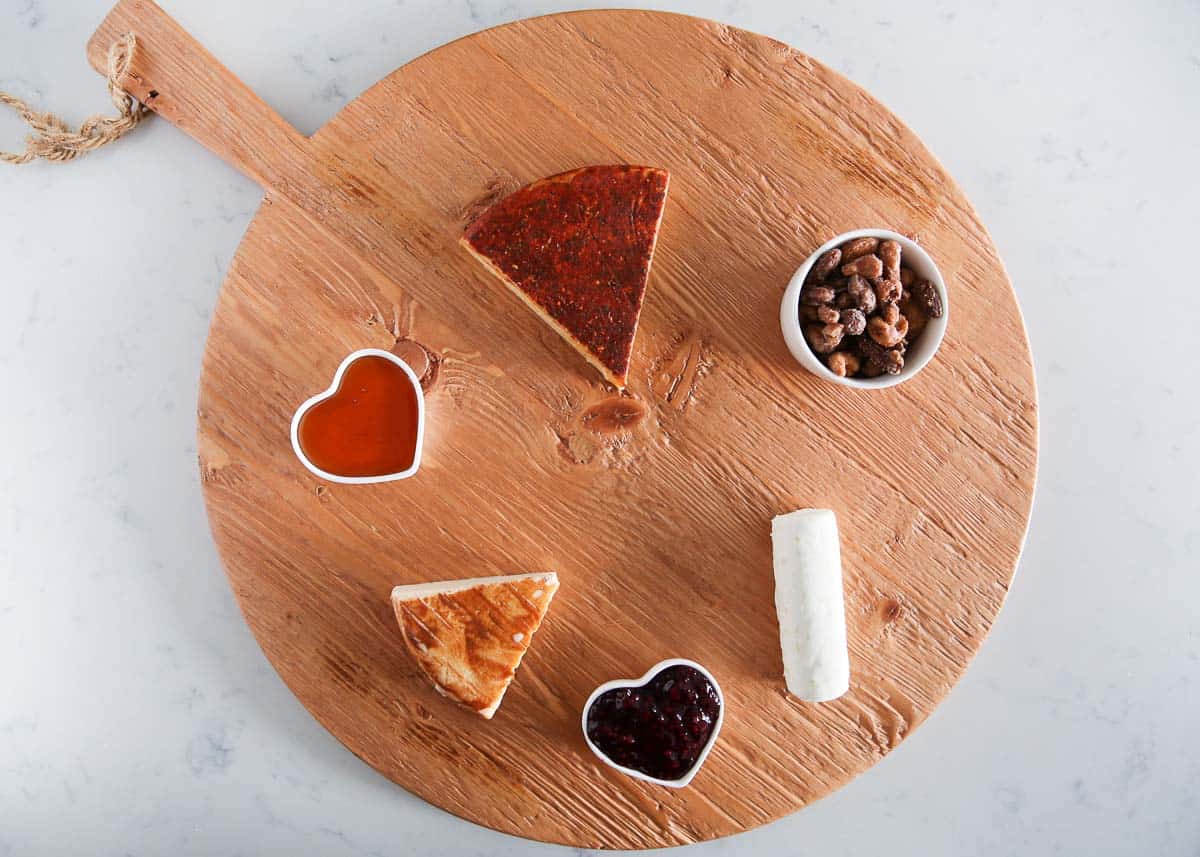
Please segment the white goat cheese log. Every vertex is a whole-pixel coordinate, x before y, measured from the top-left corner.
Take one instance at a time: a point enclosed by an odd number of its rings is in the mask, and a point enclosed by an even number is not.
[[[772,518],[773,559],[776,587],[775,601],[779,623],[786,685],[789,692],[805,701],[820,702],[832,700],[845,693],[849,686],[849,667],[839,538],[835,514],[831,510],[805,509]]]

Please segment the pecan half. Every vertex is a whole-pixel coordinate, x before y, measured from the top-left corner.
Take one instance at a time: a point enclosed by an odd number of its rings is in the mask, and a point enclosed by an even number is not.
[[[846,276],[857,274],[869,279],[881,276],[883,269],[883,262],[879,257],[873,254],[859,257],[848,263],[844,263],[841,267],[842,274]]]
[[[811,268],[806,278],[807,282],[822,282],[840,265],[842,258],[842,252],[840,248],[833,248],[822,254]]]

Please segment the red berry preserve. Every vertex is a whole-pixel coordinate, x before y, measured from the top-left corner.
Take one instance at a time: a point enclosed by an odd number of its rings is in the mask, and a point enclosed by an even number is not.
[[[676,780],[686,775],[698,761],[720,716],[722,701],[716,687],[705,675],[691,666],[675,665],[662,670],[641,687],[611,689],[595,699],[587,712],[586,731],[590,742],[614,763],[660,780]]]

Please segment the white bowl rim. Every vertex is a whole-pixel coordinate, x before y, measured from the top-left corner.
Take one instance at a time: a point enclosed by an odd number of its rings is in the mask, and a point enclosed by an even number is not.
[[[423,390],[418,377],[414,371],[403,359],[388,351],[376,348],[363,348],[355,351],[346,356],[337,368],[331,384],[323,391],[307,399],[296,409],[291,424],[291,440],[294,452],[304,466],[315,475],[322,479],[339,484],[372,484],[408,478],[419,470],[422,451],[425,414]],[[304,453],[299,440],[299,425],[305,413],[314,406],[335,394],[339,388],[345,371],[356,360],[369,356],[382,357],[399,366],[408,376],[416,391],[417,411],[417,429],[412,466],[403,471],[375,476],[342,476],[326,472],[312,463]]]
[[[598,686],[591,694],[583,707],[581,718],[581,727],[586,744],[601,761],[610,767],[636,779],[671,788],[681,788],[687,786],[699,771],[714,745],[723,723],[726,704],[725,696],[716,679],[709,670],[697,662],[683,658],[670,658],[658,662],[647,670],[641,677],[633,679],[621,678],[610,680]],[[694,764],[683,777],[673,780],[665,780],[652,777],[642,772],[619,765],[606,756],[590,739],[587,733],[587,715],[592,705],[601,694],[614,689],[643,686],[656,675],[666,669],[678,665],[693,667],[708,679],[716,690],[720,701],[717,719],[707,742]]]
[[[918,374],[930,361],[940,348],[949,322],[950,304],[946,287],[939,268],[927,251],[915,241],[895,231],[881,228],[863,228],[845,232],[830,239],[814,251],[795,272],[784,293],[781,303],[780,324],[788,349],[802,366],[820,378],[843,386],[860,389],[883,389],[902,383]],[[799,294],[809,270],[818,258],[827,251],[846,242],[861,237],[874,237],[894,240],[901,244],[904,252],[914,254],[928,271],[928,278],[938,291],[944,307],[941,318],[930,319],[919,341],[923,348],[922,356],[907,363],[898,375],[884,375],[874,378],[856,378],[836,376],[812,351],[804,337],[799,318]]]

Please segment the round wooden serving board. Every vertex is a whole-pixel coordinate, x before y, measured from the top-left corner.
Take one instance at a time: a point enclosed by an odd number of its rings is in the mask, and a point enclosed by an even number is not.
[[[234,260],[212,319],[199,401],[200,468],[214,535],[245,617],[274,667],[309,710],[354,753],[403,787],[461,817],[516,835],[577,846],[654,847],[711,839],[772,821],[826,795],[884,756],[928,716],[962,674],[1003,604],[1024,539],[1036,472],[1036,396],[1028,344],[1014,295],[990,238],[960,190],[912,132],[863,90],[787,45],[709,21],[653,12],[581,12],[522,21],[455,41],[406,65],[359,97],[310,139],[296,133],[147,0],[126,0],[113,11],[88,48],[97,65],[117,33],[135,31],[140,49],[127,85],[139,98],[263,184],[267,195]],[[466,222],[490,202],[532,180],[582,165],[627,162],[668,168],[673,177],[625,399],[603,386],[595,372],[456,243]],[[779,298],[795,267],[827,237],[861,226],[891,227],[917,238],[941,266],[952,301],[952,321],[942,351],[919,377],[890,391],[854,391],[821,382],[794,363],[777,328]],[[496,718],[488,723],[440,698],[406,655],[387,597],[394,584],[556,569],[563,585]],[[341,358],[360,347],[398,348],[426,374],[428,417],[423,467],[414,479],[369,487],[318,482],[292,454],[287,427],[296,405],[327,386]],[[700,660],[718,677],[728,698],[725,730],[692,786],[676,792],[627,778],[596,763],[580,736],[579,709],[594,686],[675,655]],[[770,518],[802,506],[836,509],[842,531],[852,690],[830,704],[806,705],[785,694],[774,606]]]

